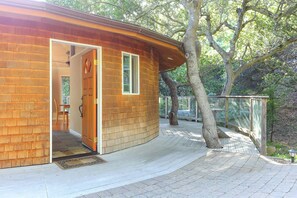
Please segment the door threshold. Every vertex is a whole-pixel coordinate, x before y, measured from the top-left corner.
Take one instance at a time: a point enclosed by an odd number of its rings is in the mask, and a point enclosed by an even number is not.
[[[83,157],[95,155],[98,155],[99,153],[92,151],[92,152],[80,154],[66,156],[54,158],[51,160],[54,162],[62,160],[65,160],[70,159]]]

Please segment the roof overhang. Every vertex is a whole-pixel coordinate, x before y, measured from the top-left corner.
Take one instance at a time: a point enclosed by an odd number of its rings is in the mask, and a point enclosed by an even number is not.
[[[43,2],[32,1],[26,0],[0,0],[0,12],[5,12],[36,17],[48,18],[49,19],[61,22],[82,26],[114,33],[126,36],[148,43],[158,51],[160,55],[160,64],[159,71],[165,71],[173,69],[181,65],[185,62],[185,57],[183,52],[182,43],[163,35],[139,26],[114,20],[99,16],[84,13],[65,8],[47,3]]]

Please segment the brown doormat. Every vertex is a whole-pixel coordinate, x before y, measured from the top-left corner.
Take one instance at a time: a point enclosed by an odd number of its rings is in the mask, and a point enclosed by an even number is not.
[[[103,163],[107,161],[105,161],[99,157],[97,156],[88,156],[84,157],[76,158],[62,160],[54,162],[62,169],[68,169],[81,167],[86,166],[97,164]]]

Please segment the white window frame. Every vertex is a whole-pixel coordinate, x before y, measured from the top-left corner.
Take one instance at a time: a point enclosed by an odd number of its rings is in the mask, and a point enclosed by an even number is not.
[[[140,95],[140,63],[140,59],[139,55],[127,52],[122,51],[122,59],[121,57],[122,63],[122,94],[125,95]],[[123,59],[124,61],[124,55],[129,55],[130,57],[129,70],[130,68],[130,77],[129,82],[130,88],[130,92],[124,92],[124,64]],[[133,93],[132,90],[132,75],[133,77],[132,70],[132,56],[138,57],[137,58],[137,69],[138,73],[137,75],[138,81],[137,88],[138,88],[136,93]]]

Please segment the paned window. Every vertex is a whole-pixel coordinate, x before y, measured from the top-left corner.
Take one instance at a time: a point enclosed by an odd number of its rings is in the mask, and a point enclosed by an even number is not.
[[[126,94],[139,94],[139,56],[137,55],[132,54],[124,52],[122,54],[122,66],[123,86],[123,93]]]

